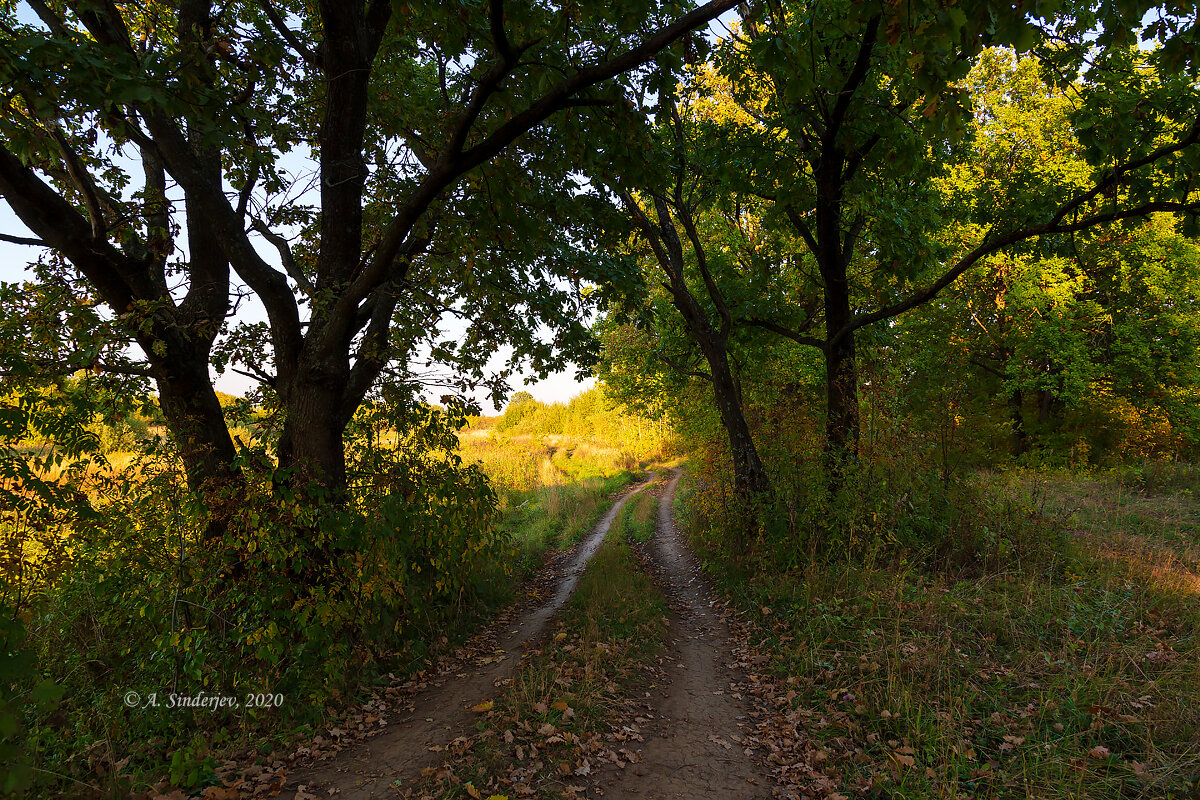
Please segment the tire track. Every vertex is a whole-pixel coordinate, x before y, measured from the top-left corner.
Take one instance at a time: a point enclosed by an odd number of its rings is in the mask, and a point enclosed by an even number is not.
[[[391,723],[384,733],[341,752],[331,760],[291,772],[283,797],[336,796],[348,800],[396,795],[396,786],[411,786],[423,767],[439,764],[443,757],[428,748],[446,745],[457,736],[472,733],[475,716],[469,707],[496,695],[496,685],[516,669],[525,645],[544,631],[549,622],[571,596],[589,560],[599,548],[624,504],[654,481],[652,472],[645,481],[620,496],[592,531],[569,555],[567,565],[559,571],[554,595],[542,605],[523,615],[516,625],[506,625],[496,649],[504,652],[494,665],[471,673],[451,675],[411,698],[412,707],[402,718]]]
[[[771,797],[774,784],[768,772],[752,759],[744,741],[749,727],[749,707],[732,686],[734,675],[726,665],[733,662],[727,626],[713,607],[697,561],[679,534],[673,521],[672,502],[682,472],[676,468],[660,499],[653,554],[662,584],[673,610],[664,665],[670,677],[666,686],[656,691],[657,729],[645,740],[640,763],[627,765],[623,770],[608,770],[595,782],[607,800],[618,798],[645,798],[649,800],[694,800],[699,797],[726,800],[748,800]]]

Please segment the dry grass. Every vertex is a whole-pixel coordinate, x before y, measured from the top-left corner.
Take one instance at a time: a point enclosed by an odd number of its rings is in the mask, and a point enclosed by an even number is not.
[[[755,610],[763,648],[780,691],[776,700],[792,708],[799,727],[797,759],[831,777],[834,788],[815,789],[810,773],[798,768],[783,773],[801,789],[869,797],[948,798],[972,797],[1111,798],[1196,796],[1200,771],[1200,576],[1197,569],[1196,506],[1188,493],[1116,492],[1114,483],[1066,476],[1024,477],[1016,489],[1032,492],[1046,510],[1073,511],[1071,543],[1059,559],[962,580],[898,566],[866,568],[826,565],[786,575],[760,574],[742,593],[746,605]]]

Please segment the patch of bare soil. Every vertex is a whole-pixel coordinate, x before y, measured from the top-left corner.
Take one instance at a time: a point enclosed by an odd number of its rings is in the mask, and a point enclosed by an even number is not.
[[[380,733],[336,753],[325,751],[333,757],[292,771],[282,796],[302,800],[317,797],[361,798],[396,797],[396,789],[413,785],[423,769],[441,761],[441,755],[458,739],[472,733],[476,714],[470,709],[495,697],[498,685],[517,667],[523,648],[543,632],[550,620],[569,598],[590,558],[594,555],[625,502],[648,486],[649,480],[622,494],[586,539],[552,561],[552,593],[549,599],[520,616],[483,633],[461,651],[462,658],[450,660],[437,676],[423,676],[385,692],[385,699],[376,701],[366,717]],[[331,731],[325,744],[335,744],[340,731]],[[314,752],[315,748],[301,748],[301,758]]]
[[[677,469],[659,500],[657,530],[652,551],[661,584],[674,610],[667,637],[668,645],[662,664],[668,679],[650,692],[654,718],[641,730],[645,737],[640,762],[605,770],[592,782],[591,791],[606,798],[644,798],[652,800],[711,798],[725,800],[754,800],[771,797],[774,783],[767,770],[755,762],[747,735],[752,731],[749,707],[736,685],[742,678],[729,667],[734,660],[729,631],[702,577],[698,563],[680,536],[673,520],[672,504],[680,473]]]

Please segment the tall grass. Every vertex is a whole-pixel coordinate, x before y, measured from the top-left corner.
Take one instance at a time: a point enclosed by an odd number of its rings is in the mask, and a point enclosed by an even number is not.
[[[778,687],[774,700],[806,735],[793,737],[784,761],[818,768],[840,795],[919,798],[981,798],[1190,797],[1200,784],[1200,503],[1193,495],[1197,472],[1186,466],[1147,465],[1111,473],[1007,472],[947,468],[941,453],[923,455],[898,436],[880,446],[885,428],[876,426],[865,463],[848,472],[844,491],[830,495],[816,459],[800,457],[778,469],[775,504],[766,506],[757,539],[741,550],[721,498],[721,482],[701,472],[688,480],[684,517],[709,566],[755,622],[750,630]]]

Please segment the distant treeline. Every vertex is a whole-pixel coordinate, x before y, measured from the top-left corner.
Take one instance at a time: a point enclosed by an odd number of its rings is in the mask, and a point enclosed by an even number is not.
[[[613,443],[635,452],[659,452],[670,437],[670,428],[665,419],[656,420],[632,413],[607,397],[601,385],[583,393],[565,403],[541,403],[525,391],[515,393],[501,416],[494,418],[494,429],[503,434],[532,435],[555,435]],[[486,417],[473,420],[473,427],[487,427],[490,420]]]

